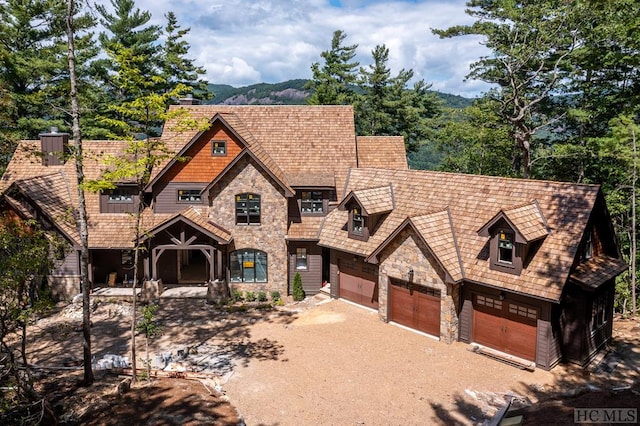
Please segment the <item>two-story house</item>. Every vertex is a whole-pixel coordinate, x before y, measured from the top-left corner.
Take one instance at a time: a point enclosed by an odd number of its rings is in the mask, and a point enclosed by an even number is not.
[[[130,182],[118,182],[115,189],[86,195],[89,224],[90,280],[96,286],[112,282],[128,284],[135,266],[144,279],[161,279],[168,284],[201,284],[218,279],[237,290],[290,293],[294,275],[300,273],[307,294],[317,293],[325,282],[331,283],[331,295],[377,310],[382,320],[400,324],[449,342],[460,340],[550,369],[562,359],[585,363],[611,338],[614,279],[624,269],[599,186],[417,171],[408,170],[402,137],[356,137],[351,106],[216,106],[182,105],[195,118],[209,121],[205,131],[179,130],[168,121],[161,137],[175,157],[158,164],[144,193],[142,223],[145,249],[140,265],[133,265],[133,235],[131,213],[137,204],[137,192]],[[63,298],[79,292],[79,236],[76,222],[77,196],[74,164],[60,155],[68,150],[68,134],[53,132],[42,134],[39,141],[21,141],[0,183],[4,208],[56,230],[70,243],[53,273],[54,292]],[[125,141],[84,141],[86,178],[98,179],[107,166],[103,158],[124,152]]]

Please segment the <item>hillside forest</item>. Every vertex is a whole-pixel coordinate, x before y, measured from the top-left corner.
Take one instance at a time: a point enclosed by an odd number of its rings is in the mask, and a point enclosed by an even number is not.
[[[463,38],[469,35],[480,36],[492,53],[471,64],[467,77],[490,83],[493,89],[473,100],[433,92],[428,81],[414,79],[414,70],[390,71],[389,50],[384,44],[375,47],[368,58],[356,58],[357,41],[348,43],[348,27],[327,35],[328,47],[310,67],[313,78],[272,85],[255,85],[240,94],[228,86],[212,84],[204,78],[206,71],[189,58],[188,29],[181,26],[173,12],[166,13],[164,26],[150,25],[151,13],[136,7],[135,0],[115,0],[94,6],[80,2],[56,0],[0,0],[0,173],[5,167],[19,139],[33,139],[51,127],[70,132],[72,126],[67,7],[71,6],[77,82],[78,127],[84,139],[113,139],[132,136],[151,137],[161,133],[162,118],[143,124],[127,115],[127,105],[153,94],[162,95],[167,107],[179,96],[190,94],[206,103],[222,102],[251,103],[255,98],[270,99],[261,103],[349,104],[354,107],[358,135],[404,135],[410,167],[466,173],[601,184],[624,257],[632,267],[617,282],[616,310],[626,314],[636,310],[636,222],[640,77],[640,3],[632,0],[503,1],[469,0],[466,7],[473,24],[429,30],[443,38]],[[269,95],[257,94],[267,88]]]

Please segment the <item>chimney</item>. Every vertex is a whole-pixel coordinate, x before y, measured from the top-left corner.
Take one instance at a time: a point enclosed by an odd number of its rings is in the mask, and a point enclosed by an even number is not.
[[[54,166],[63,165],[65,161],[65,156],[69,154],[69,133],[59,133],[57,127],[51,127],[50,132],[48,133],[43,133],[39,135],[41,143],[41,150],[43,154],[43,165],[48,166]]]
[[[182,105],[199,105],[200,101],[199,100],[194,98],[192,94],[185,94],[187,95],[183,98],[179,100],[179,104]]]

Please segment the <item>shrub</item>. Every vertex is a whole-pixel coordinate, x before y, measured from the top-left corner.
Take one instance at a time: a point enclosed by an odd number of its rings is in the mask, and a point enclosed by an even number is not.
[[[255,293],[251,291],[247,291],[245,294],[245,300],[248,302],[254,302],[256,299],[256,295]]]
[[[293,297],[294,301],[302,301],[305,297],[305,295],[302,284],[302,279],[299,273],[296,273],[295,278],[294,276],[293,291]]]
[[[271,299],[273,303],[275,303],[280,300],[281,300],[281,296],[279,291],[272,291],[270,295],[271,295]]]
[[[244,300],[242,292],[239,290],[234,289],[232,292],[231,297],[231,303],[240,302]]]
[[[266,302],[267,300],[267,296],[265,292],[261,291],[257,293],[257,298],[258,302]]]

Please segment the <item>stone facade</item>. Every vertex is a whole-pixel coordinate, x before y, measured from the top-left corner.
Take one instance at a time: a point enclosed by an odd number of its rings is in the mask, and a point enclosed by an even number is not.
[[[48,279],[50,286],[52,297],[54,301],[69,301],[76,295],[80,293],[80,289],[81,277],[77,275],[67,275],[63,276],[59,275],[49,275]]]
[[[439,290],[441,295],[440,310],[440,339],[448,344],[457,340],[458,332],[458,319],[457,308],[459,287],[444,283],[444,275],[427,248],[420,239],[415,237],[412,231],[405,229],[383,250],[379,257],[379,314],[382,320],[389,322],[388,301],[390,278],[395,278],[407,281],[409,277],[409,271],[413,269],[413,283]]]
[[[231,288],[243,291],[264,292],[278,291],[283,295],[287,295],[287,251],[285,239],[287,231],[287,216],[282,213],[287,211],[287,200],[282,189],[257,163],[246,156],[224,175],[209,195],[211,199],[211,220],[231,232],[234,241],[228,246],[228,253],[245,248],[257,249],[267,253],[267,283],[230,283]],[[242,193],[249,193],[260,194],[261,200],[260,225],[236,225],[235,196]]]

